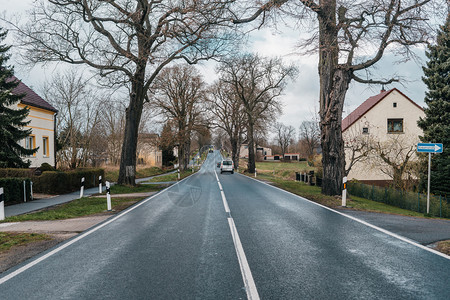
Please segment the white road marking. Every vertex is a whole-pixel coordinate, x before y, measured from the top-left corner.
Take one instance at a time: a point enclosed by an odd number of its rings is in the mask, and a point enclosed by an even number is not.
[[[80,240],[93,233],[113,222],[119,218],[125,215],[139,207],[152,199],[157,196],[158,196],[167,191],[171,188],[177,185],[187,179],[191,177],[189,176],[178,182],[170,186],[159,193],[155,194],[148,198],[140,202],[134,206],[114,217],[105,222],[98,226],[80,235],[57,248],[18,269],[15,271],[1,278],[0,279],[0,285],[9,280],[29,269],[44,260],[59,252]]]
[[[240,175],[255,181],[273,188],[277,189],[311,203],[343,216],[365,225],[379,231],[398,239],[410,244],[445,258],[450,260],[450,256],[435,250],[427,247],[407,238],[387,230],[357,218],[338,211],[318,203],[305,198],[280,188],[255,179],[251,177],[240,174]]]
[[[221,192],[221,194],[225,210],[228,214],[228,222],[236,252],[240,268],[248,299],[255,300],[260,300],[259,296],[248,262],[242,245],[239,236],[238,232],[233,219],[230,214],[230,210],[224,193],[218,177],[216,171],[215,173]]]

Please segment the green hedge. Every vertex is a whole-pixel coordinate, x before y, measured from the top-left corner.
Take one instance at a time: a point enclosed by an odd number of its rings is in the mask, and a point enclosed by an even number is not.
[[[24,187],[23,183],[25,180],[26,184],[25,183],[27,201],[31,200],[30,178],[0,178],[0,187],[3,187],[4,191],[3,199],[5,204],[6,205],[14,203],[18,203],[23,202],[24,198],[24,191],[23,189]]]
[[[41,193],[58,194],[62,194],[74,191],[79,190],[81,186],[81,178],[85,177],[85,189],[99,185],[98,177],[100,176],[104,179],[105,177],[105,173],[103,169],[79,169],[77,170],[64,172],[54,171],[47,171],[42,173],[42,175],[32,177],[33,185],[33,191]]]
[[[14,177],[28,178],[32,176],[33,176],[33,171],[32,169],[28,169],[8,168],[1,168],[0,171],[0,178],[16,178]]]

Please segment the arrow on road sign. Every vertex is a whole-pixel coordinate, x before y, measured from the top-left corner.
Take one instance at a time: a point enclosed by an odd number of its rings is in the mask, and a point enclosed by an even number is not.
[[[436,153],[442,153],[443,151],[443,144],[439,143],[418,143],[417,146],[417,152]]]

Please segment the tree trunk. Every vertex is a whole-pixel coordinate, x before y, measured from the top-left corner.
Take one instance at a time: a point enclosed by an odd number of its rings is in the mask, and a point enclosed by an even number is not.
[[[120,168],[119,173],[118,184],[135,185],[136,165],[136,155],[138,136],[138,130],[141,117],[145,94],[143,82],[144,83],[145,68],[140,71],[138,71],[132,83],[132,86],[129,105],[126,110],[126,118],[125,131],[121,155]]]
[[[247,136],[248,134],[248,172],[251,173],[255,173],[256,166],[255,159],[255,149],[253,133],[254,128],[252,120],[249,120],[248,129]]]
[[[184,149],[185,147],[184,154],[185,152],[184,164],[184,169],[187,169],[190,161],[190,138],[187,138],[184,144]]]
[[[338,62],[338,53],[336,21],[336,7],[335,0],[321,0],[321,6],[324,12],[318,15],[320,35],[319,40],[320,44],[319,49],[320,103],[320,118],[322,154],[323,176],[322,193],[328,195],[340,195],[345,165],[345,158],[341,127],[343,106],[346,92],[350,83],[351,75],[350,71],[340,68]]]
[[[239,162],[239,157],[238,140],[235,138],[230,138],[231,149],[232,155],[232,162],[233,160],[235,170],[237,170]]]

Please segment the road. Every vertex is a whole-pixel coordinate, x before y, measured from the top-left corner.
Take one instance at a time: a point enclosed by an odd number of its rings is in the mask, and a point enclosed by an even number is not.
[[[215,166],[220,155],[217,151],[210,155],[199,172],[85,233],[14,268],[0,277],[0,299],[259,299],[447,299],[450,291],[450,260],[404,239],[397,237],[296,196],[238,174],[220,174]]]

